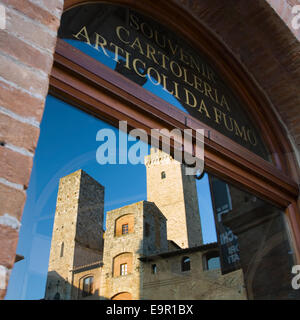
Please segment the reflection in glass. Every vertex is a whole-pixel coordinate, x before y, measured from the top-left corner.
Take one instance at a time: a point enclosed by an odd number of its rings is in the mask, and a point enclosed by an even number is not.
[[[294,263],[293,253],[286,230],[284,215],[278,208],[207,173],[199,180],[185,174],[182,165],[163,152],[147,147],[143,163],[134,165],[129,163],[125,165],[113,164],[100,165],[96,160],[96,153],[99,143],[95,138],[99,128],[111,129],[118,137],[128,137],[127,133],[119,132],[115,128],[68,105],[49,95],[41,128],[41,134],[34,163],[17,251],[26,258],[16,264],[12,273],[6,299],[108,299],[127,296],[133,299],[299,299],[299,293],[291,287],[291,267]],[[117,221],[122,221],[120,233],[127,233],[126,237],[116,236],[115,231]],[[118,145],[116,151],[126,153],[135,142],[129,141],[125,151]],[[114,273],[129,276],[123,277],[113,277]]]
[[[166,101],[185,113],[187,113],[270,162],[270,154],[266,147],[260,134],[243,105],[243,103],[219,74],[211,61],[179,36],[164,26],[150,18],[125,7],[100,3],[95,4],[85,4],[74,7],[64,13],[61,20],[61,25],[58,33],[59,37],[86,54],[162,99]],[[135,90],[135,94],[142,98],[143,90]],[[97,64],[93,64],[92,71],[97,68]]]

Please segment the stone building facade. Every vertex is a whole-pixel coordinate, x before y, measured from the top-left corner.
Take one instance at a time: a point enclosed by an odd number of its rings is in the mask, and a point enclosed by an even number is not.
[[[78,276],[78,269],[82,270],[85,265],[93,266],[98,264],[102,261],[103,245],[103,232],[104,198],[104,188],[81,169],[67,176],[60,180],[53,231],[49,262],[47,284],[46,299],[56,296],[58,298],[66,300],[75,298],[77,294],[74,290],[74,270]],[[77,279],[78,289],[82,285]]]
[[[94,299],[132,300],[148,299],[246,299],[246,293],[241,269],[226,275],[222,275],[220,269],[208,270],[207,265],[208,256],[212,253],[218,254],[217,243],[203,245],[198,202],[195,179],[183,174],[184,166],[159,150],[152,148],[150,155],[145,157],[145,163],[147,170],[147,201],[142,201],[106,212],[106,228],[103,242],[103,226],[104,188],[90,177],[82,170],[76,171],[60,180],[50,254],[45,299]],[[192,194],[192,198],[187,196],[188,191]]]

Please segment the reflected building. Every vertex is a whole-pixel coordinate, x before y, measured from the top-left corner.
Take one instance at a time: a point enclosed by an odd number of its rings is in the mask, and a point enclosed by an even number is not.
[[[159,150],[152,148],[150,154],[144,158],[147,172],[147,201],[141,201],[107,212],[106,217],[106,230],[103,232],[104,204],[104,187],[93,179],[82,170],[76,171],[60,180],[52,239],[45,299],[83,299],[146,300],[197,299],[247,299],[243,275],[241,268],[223,276],[219,267],[213,264],[218,261],[219,251],[217,243],[203,244],[195,177],[185,175],[183,165]]]

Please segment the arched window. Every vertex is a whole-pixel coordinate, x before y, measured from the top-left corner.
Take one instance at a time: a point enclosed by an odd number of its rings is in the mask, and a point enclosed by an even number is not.
[[[165,171],[162,171],[161,174],[161,179],[165,179],[166,178],[166,174]]]
[[[93,280],[94,280],[93,276],[88,276],[90,277],[87,277],[83,279],[82,296],[84,297],[89,296],[93,294]]]
[[[113,258],[113,275],[114,277],[125,276],[128,274],[130,274],[132,271],[132,265],[133,261],[132,253],[128,252],[120,254]]]
[[[134,232],[134,215],[132,214],[126,214],[116,219],[115,224],[115,236],[117,236],[126,235]]]
[[[181,270],[182,272],[189,271],[191,269],[190,258],[188,257],[183,257],[181,263]]]

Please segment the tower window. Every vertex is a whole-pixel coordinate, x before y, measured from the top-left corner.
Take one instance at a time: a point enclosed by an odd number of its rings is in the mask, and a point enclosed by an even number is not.
[[[120,267],[120,275],[122,276],[127,275],[127,263],[123,264],[121,264]]]
[[[166,178],[166,174],[165,171],[162,171],[161,174],[161,179],[165,179]]]
[[[209,270],[220,269],[220,260],[219,253],[214,251],[213,252],[209,252],[205,255],[203,257],[203,266],[204,270]]]
[[[88,277],[83,280],[83,289],[82,296],[84,297],[92,295],[93,287],[93,277]]]
[[[150,233],[150,227],[149,223],[145,223],[145,237],[149,237]]]
[[[123,224],[122,227],[122,234],[128,234],[128,224]]]
[[[64,242],[61,243],[61,247],[60,250],[61,248],[60,253],[60,257],[63,257],[64,251]]]
[[[151,266],[151,270],[152,274],[156,274],[157,272],[157,265],[156,264],[152,264]]]
[[[188,257],[183,257],[182,259],[181,266],[181,270],[182,272],[187,271],[189,271],[191,268],[190,262],[190,258]]]

